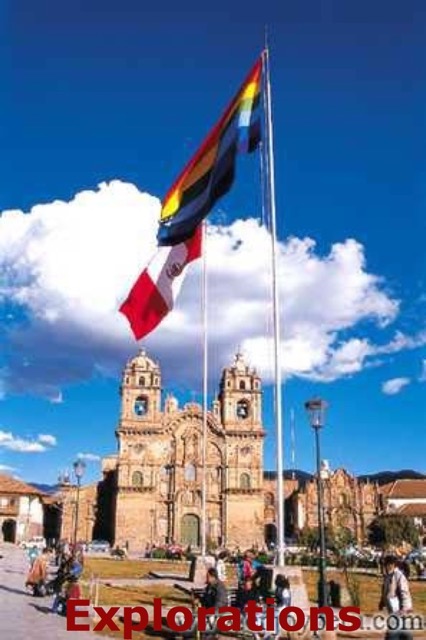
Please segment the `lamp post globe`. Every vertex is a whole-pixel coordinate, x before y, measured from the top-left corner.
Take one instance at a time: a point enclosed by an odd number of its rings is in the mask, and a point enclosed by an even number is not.
[[[316,468],[318,501],[318,528],[320,548],[318,567],[319,571],[318,594],[318,606],[322,607],[327,605],[326,565],[326,548],[325,533],[324,510],[324,497],[321,467],[321,453],[319,431],[324,427],[326,410],[328,405],[325,401],[319,398],[314,398],[305,402],[305,407],[311,427],[314,429],[315,436],[316,458]]]
[[[323,400],[319,398],[314,398],[305,402],[305,408],[307,412],[310,424],[314,429],[319,429],[324,426],[325,420],[326,411],[328,407],[328,403]]]
[[[83,477],[86,467],[86,466],[83,460],[79,459],[78,459],[73,463],[74,473],[76,477],[78,479],[76,480],[81,482],[81,478]]]

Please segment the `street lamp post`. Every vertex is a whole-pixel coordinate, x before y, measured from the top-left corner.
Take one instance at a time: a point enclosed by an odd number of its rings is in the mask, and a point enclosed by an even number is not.
[[[74,537],[73,541],[75,547],[77,543],[78,530],[79,510],[80,491],[81,485],[81,481],[85,471],[86,466],[84,462],[79,458],[73,465],[74,471],[77,481],[77,486],[76,507],[74,529]]]
[[[319,431],[324,426],[325,412],[327,408],[327,403],[320,399],[313,399],[305,402],[305,408],[308,414],[311,426],[314,430],[315,434],[316,458],[317,476],[318,508],[318,524],[320,544],[319,569],[318,602],[319,607],[325,606],[327,602],[326,575],[326,550],[325,535],[324,512],[324,501],[323,486],[321,472],[321,459]]]

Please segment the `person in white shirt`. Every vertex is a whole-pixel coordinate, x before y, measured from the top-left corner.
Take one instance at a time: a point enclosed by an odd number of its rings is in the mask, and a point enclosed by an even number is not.
[[[384,568],[384,574],[381,599],[379,605],[379,609],[386,609],[390,615],[399,616],[412,611],[412,600],[408,581],[405,575],[398,567],[398,560],[395,556],[389,555],[384,558],[383,566]],[[398,630],[394,631],[388,630],[384,640],[412,640],[413,636],[410,632]]]
[[[218,574],[218,577],[221,582],[226,582],[227,575],[226,574],[226,566],[225,561],[226,553],[222,552],[218,554],[216,561],[216,565],[215,567]]]

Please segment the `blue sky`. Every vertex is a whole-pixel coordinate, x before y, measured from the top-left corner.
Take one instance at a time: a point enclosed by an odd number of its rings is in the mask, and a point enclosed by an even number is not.
[[[5,91],[0,106],[3,163],[0,211],[21,210],[27,219],[36,215],[33,207],[58,201],[71,202],[79,192],[95,192],[100,183],[116,180],[160,199],[218,116],[261,50],[265,23],[269,27],[275,128],[278,238],[314,239],[315,265],[325,269],[313,289],[300,295],[307,315],[319,305],[329,306],[326,330],[312,321],[310,336],[318,328],[318,342],[335,331],[337,338],[321,348],[329,354],[351,340],[368,341],[369,355],[363,359],[359,343],[349,343],[357,351],[351,371],[331,364],[294,371],[284,389],[286,426],[290,407],[296,412],[296,464],[309,471],[313,466],[312,438],[301,405],[311,395],[320,395],[331,402],[322,450],[331,463],[361,474],[383,469],[415,468],[425,472],[424,346],[425,288],[426,108],[426,8],[422,1],[303,1],[251,3],[219,0],[201,10],[198,2],[158,2],[148,8],[135,0],[72,3],[21,0],[6,3],[0,67]],[[7,231],[8,258],[0,263],[6,285],[0,289],[2,332],[1,378],[4,396],[0,403],[0,463],[27,479],[52,482],[80,451],[100,456],[115,450],[114,431],[119,416],[118,373],[136,345],[108,335],[114,309],[96,310],[98,325],[76,301],[86,296],[84,270],[70,296],[61,298],[61,323],[39,318],[35,310],[51,303],[51,288],[36,274],[60,271],[60,260],[43,230],[49,209],[39,210],[41,230],[32,225],[25,236]],[[336,299],[344,299],[353,281],[328,291],[329,275],[335,278],[339,268],[330,251],[333,245],[355,239],[367,263],[351,258],[357,283],[365,272],[379,279],[360,288],[372,306],[342,323]],[[212,220],[224,225],[260,215],[258,158],[240,159],[234,190],[217,207]],[[164,366],[165,383],[182,398],[201,397],[195,352],[190,372],[178,366],[179,347],[164,349],[155,337],[148,345]],[[211,393],[219,370],[238,343],[244,343],[245,323],[217,349],[213,340]],[[105,228],[99,224],[94,235],[90,205],[87,210],[87,231],[93,263],[102,262]],[[120,200],[125,191],[108,190],[105,196],[116,224],[120,229]],[[136,262],[153,248],[136,237],[132,246]],[[265,393],[265,424],[272,434],[271,395],[268,384]],[[192,309],[191,278],[184,285],[182,309]],[[44,451],[16,452],[18,440],[39,444]],[[272,435],[267,440],[266,467],[274,467]],[[73,271],[85,265],[76,246]],[[90,462],[87,478],[95,478],[99,466]],[[115,260],[125,251],[117,236]],[[85,323],[85,350],[78,329]],[[39,434],[55,436],[51,443],[38,439]],[[221,272],[215,284],[227,283]],[[30,261],[35,270],[30,273],[24,268]],[[303,257],[300,269],[305,269],[309,258]]]

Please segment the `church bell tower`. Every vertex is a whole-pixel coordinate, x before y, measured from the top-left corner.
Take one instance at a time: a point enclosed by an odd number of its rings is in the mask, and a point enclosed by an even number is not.
[[[255,369],[251,369],[246,363],[242,354],[238,352],[235,356],[233,365],[224,369],[220,384],[219,400],[221,409],[221,421],[225,429],[239,431],[262,430],[262,399],[261,381]]]
[[[131,423],[132,426],[138,427],[150,422],[156,422],[161,411],[161,372],[158,364],[148,357],[144,349],[141,349],[137,356],[131,359],[127,364],[124,371],[121,389],[122,402],[121,423],[122,425]]]

